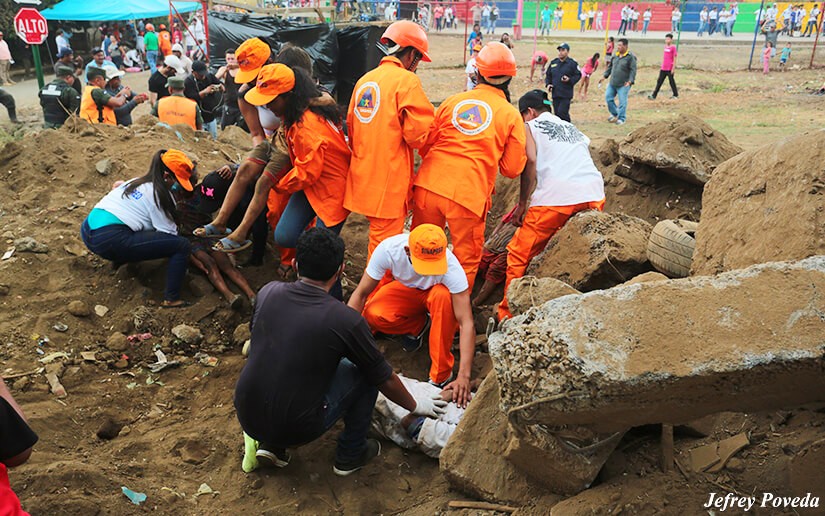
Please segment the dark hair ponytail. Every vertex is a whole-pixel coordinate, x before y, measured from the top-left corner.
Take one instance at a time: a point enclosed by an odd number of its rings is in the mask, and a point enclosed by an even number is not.
[[[305,70],[296,67],[292,69],[295,76],[295,85],[290,93],[287,101],[283,118],[284,125],[287,129],[296,123],[300,121],[304,113],[308,109],[337,125],[341,125],[341,113],[336,103],[322,104],[310,106],[310,100],[321,97],[322,93],[317,86],[312,78]]]
[[[600,53],[597,52],[591,57],[590,62],[591,67],[594,66],[600,57]]]
[[[145,175],[130,181],[125,188],[122,195],[124,197],[131,195],[141,185],[148,183],[152,183],[154,192],[155,204],[166,214],[169,219],[174,220],[176,212],[175,203],[172,197],[171,192],[165,181],[165,173],[174,174],[163,162],[161,158],[167,149],[163,149],[156,152],[152,159],[149,171]]]

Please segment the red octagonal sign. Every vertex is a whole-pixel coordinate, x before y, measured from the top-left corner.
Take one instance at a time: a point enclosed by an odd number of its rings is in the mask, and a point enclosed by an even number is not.
[[[48,31],[46,19],[36,9],[30,8],[21,8],[14,18],[14,26],[19,37],[28,44],[42,44],[46,39],[48,35]]]

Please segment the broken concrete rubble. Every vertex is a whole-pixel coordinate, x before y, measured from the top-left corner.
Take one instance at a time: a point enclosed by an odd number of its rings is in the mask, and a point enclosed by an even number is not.
[[[703,192],[703,211],[697,233],[692,269],[694,275],[712,274],[772,261],[797,260],[812,256],[825,254],[825,173],[822,168],[825,161],[825,130],[819,130],[786,139],[739,155],[721,164]]]
[[[619,284],[639,274],[650,270],[646,253],[648,238],[653,227],[643,220],[622,214],[586,211],[575,215],[565,225],[549,242],[545,250],[533,260],[527,272],[530,276],[555,278],[581,291],[608,288]]]
[[[530,308],[541,305],[548,301],[565,295],[574,294],[579,294],[579,291],[560,281],[553,278],[537,278],[533,276],[525,276],[525,277],[514,279],[510,284],[508,288],[507,297],[509,308],[513,315],[519,315],[525,312]]]
[[[680,115],[674,118],[646,125],[631,133],[619,146],[619,154],[630,161],[640,163],[659,170],[689,183],[700,185],[707,183],[717,165],[741,152],[742,148],[734,144],[699,118],[691,115]]]
[[[825,400],[825,297],[825,255],[796,262],[768,263],[720,275],[640,284],[556,299],[504,323],[502,330],[490,336],[490,352],[501,387],[502,410],[516,411],[514,422],[526,419],[531,424],[579,424],[600,432],[623,430],[628,427],[659,422],[681,423],[707,414],[728,410],[757,411]]]

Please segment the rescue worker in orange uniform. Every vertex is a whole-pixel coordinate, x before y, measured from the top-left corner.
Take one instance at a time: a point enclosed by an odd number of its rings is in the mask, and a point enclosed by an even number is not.
[[[434,109],[415,73],[420,61],[430,62],[427,37],[421,26],[411,21],[397,21],[388,27],[381,38],[381,43],[388,47],[388,56],[383,58],[378,67],[362,76],[355,86],[348,110],[347,123],[352,151],[352,157],[345,197],[345,207],[351,211],[365,215],[370,223],[368,257],[379,243],[386,238],[403,232],[412,183],[414,166],[414,150],[423,147],[433,118]]]
[[[523,276],[531,260],[543,250],[552,236],[576,213],[587,210],[603,210],[605,202],[604,179],[592,160],[589,150],[590,140],[572,124],[552,114],[547,93],[541,90],[534,90],[523,95],[519,101],[519,110],[528,127],[526,148],[527,165],[522,176],[519,203],[513,215],[518,229],[507,247],[507,266],[505,284],[505,297],[499,306],[497,314],[500,321],[512,316],[509,310],[506,294],[507,288],[512,280]]]
[[[453,401],[463,408],[470,399],[470,383],[475,344],[475,331],[470,300],[470,289],[465,272],[455,255],[447,248],[447,239],[443,228],[430,224],[421,224],[407,234],[403,233],[383,240],[374,250],[358,286],[350,298],[348,305],[363,315],[373,331],[388,334],[405,335],[403,345],[405,350],[414,351],[421,347],[424,336],[429,329],[429,350],[431,361],[429,383],[454,392]],[[460,361],[458,375],[453,378],[454,358],[451,350],[457,326],[459,330]],[[389,282],[382,281],[387,274],[392,278]]]
[[[80,117],[94,124],[118,125],[114,109],[124,105],[131,91],[127,86],[116,95],[112,96],[105,92],[104,88],[106,84],[106,70],[93,67],[88,70],[87,75],[88,86],[83,93],[80,109]]]
[[[490,42],[475,56],[479,83],[474,89],[451,96],[438,108],[427,142],[421,151],[423,160],[414,184],[413,227],[427,222],[442,227],[449,224],[454,252],[467,274],[469,284],[472,288],[482,255],[486,216],[491,204],[497,169],[506,177],[513,178],[521,175],[526,161],[524,124],[516,108],[511,105],[508,85],[516,73],[516,61],[510,49],[498,42]]]
[[[171,35],[167,29],[165,24],[160,24],[159,26],[158,39],[159,49],[163,56],[169,56],[172,52],[172,46]]]
[[[245,95],[246,101],[255,106],[266,106],[282,120],[289,154],[293,166],[279,171],[264,170],[278,192],[292,194],[274,231],[274,241],[280,248],[294,248],[300,235],[312,220],[317,218],[317,225],[339,234],[349,213],[343,206],[344,189],[350,164],[351,152],[343,134],[341,115],[336,104],[313,104],[312,100],[323,96],[307,71],[297,67],[293,70],[284,64],[277,63],[262,67],[256,86]],[[340,280],[330,293],[342,300]]]
[[[203,120],[200,109],[197,102],[184,96],[184,80],[182,77],[172,76],[167,79],[167,87],[171,95],[159,100],[155,105],[152,111],[153,115],[158,117],[161,122],[171,125],[180,124],[184,124],[188,125],[195,130],[201,130],[203,125]]]

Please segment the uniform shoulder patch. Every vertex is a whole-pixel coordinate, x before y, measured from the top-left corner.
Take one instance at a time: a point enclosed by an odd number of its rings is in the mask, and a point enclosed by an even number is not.
[[[488,128],[492,122],[492,108],[485,102],[475,99],[468,99],[460,102],[454,107],[452,115],[452,124],[460,133],[470,136],[479,134]]]
[[[373,81],[362,84],[355,93],[356,103],[354,109],[354,113],[358,120],[365,124],[371,122],[378,112],[380,105],[380,89],[378,84]]]

